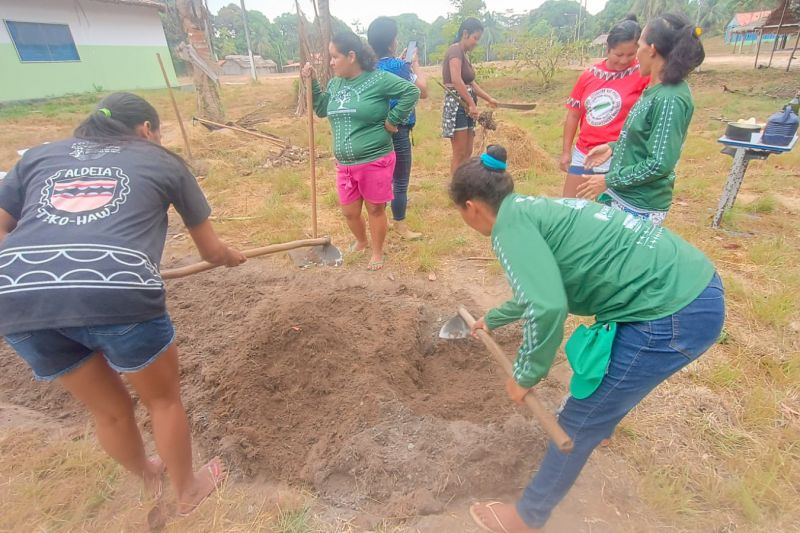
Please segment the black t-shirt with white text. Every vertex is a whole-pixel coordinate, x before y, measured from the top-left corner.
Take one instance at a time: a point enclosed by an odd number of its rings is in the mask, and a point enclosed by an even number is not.
[[[42,329],[139,322],[156,318],[165,312],[165,291],[159,270],[167,229],[167,209],[173,204],[188,228],[204,222],[210,214],[210,208],[195,178],[181,162],[161,148],[147,141],[129,141],[103,145],[80,139],[72,138],[31,148],[0,183],[0,206],[18,221],[17,226],[0,244],[0,335]]]

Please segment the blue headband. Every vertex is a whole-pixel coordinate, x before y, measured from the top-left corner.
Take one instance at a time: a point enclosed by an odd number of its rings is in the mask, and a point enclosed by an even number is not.
[[[505,171],[507,168],[507,164],[504,162],[495,158],[487,153],[483,153],[480,157],[483,165],[487,168],[491,170],[498,170]]]

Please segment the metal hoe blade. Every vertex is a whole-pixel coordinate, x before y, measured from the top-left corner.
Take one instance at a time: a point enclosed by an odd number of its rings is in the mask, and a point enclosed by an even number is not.
[[[467,338],[471,332],[469,327],[465,321],[461,316],[457,315],[443,324],[439,333],[439,337],[445,339],[460,339]]]
[[[343,257],[340,250],[331,244],[327,244],[322,246],[315,246],[308,248],[299,248],[288,252],[292,260],[297,267],[304,268],[314,265],[321,265],[338,267],[342,265],[343,261]]]

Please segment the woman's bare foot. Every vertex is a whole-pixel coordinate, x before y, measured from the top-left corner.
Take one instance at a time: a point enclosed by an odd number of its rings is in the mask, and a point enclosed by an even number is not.
[[[516,507],[511,504],[506,504],[499,502],[478,502],[471,505],[469,510],[470,514],[477,525],[486,531],[497,533],[539,533],[541,529],[528,527],[523,521],[517,512]]]
[[[158,457],[148,459],[148,466],[142,476],[146,496],[155,500],[160,499],[163,494],[163,479],[166,467],[162,460]]]
[[[224,481],[227,475],[225,465],[219,457],[215,457],[195,473],[193,486],[186,494],[178,496],[178,515],[184,517],[189,515],[201,505]]]

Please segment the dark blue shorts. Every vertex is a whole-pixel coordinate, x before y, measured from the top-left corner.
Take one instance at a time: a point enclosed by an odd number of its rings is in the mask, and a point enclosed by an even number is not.
[[[467,111],[460,105],[456,113],[454,131],[475,130],[476,123],[474,119],[468,115]]]
[[[111,368],[122,373],[136,372],[148,366],[171,345],[175,337],[175,332],[168,313],[158,318],[138,323],[62,328],[15,333],[4,336],[6,341],[31,368],[37,380],[51,381],[77,368],[96,352],[102,353]]]

